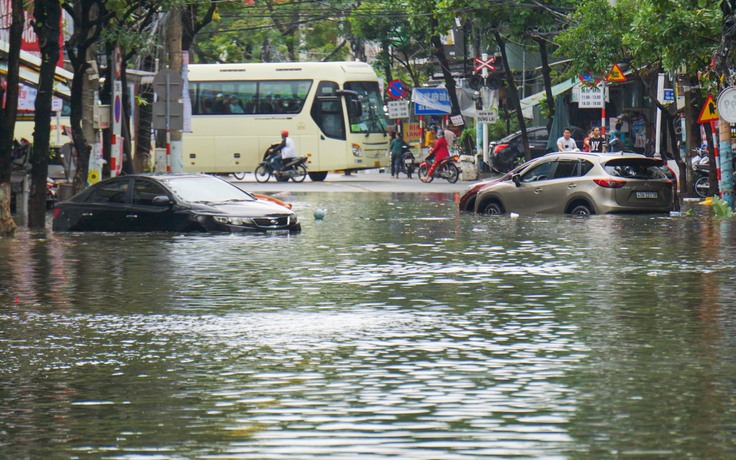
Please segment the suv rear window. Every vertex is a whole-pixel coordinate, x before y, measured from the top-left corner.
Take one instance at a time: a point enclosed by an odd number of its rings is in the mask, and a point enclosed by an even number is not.
[[[642,158],[643,159],[616,159],[606,162],[603,169],[612,176],[631,179],[663,179],[665,177],[661,170],[661,162],[654,160]]]

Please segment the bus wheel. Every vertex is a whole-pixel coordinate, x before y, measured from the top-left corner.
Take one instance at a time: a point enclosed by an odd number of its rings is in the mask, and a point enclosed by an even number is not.
[[[311,181],[316,182],[320,182],[324,181],[327,175],[327,172],[323,171],[324,172],[309,172],[308,174],[310,178]]]

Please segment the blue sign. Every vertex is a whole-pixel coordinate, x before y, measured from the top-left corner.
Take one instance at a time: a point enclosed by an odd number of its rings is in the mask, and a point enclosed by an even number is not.
[[[670,102],[674,102],[675,100],[675,94],[674,89],[664,89],[664,95],[663,100],[665,103]]]
[[[389,83],[388,90],[388,96],[395,100],[399,100],[405,97],[407,93],[407,89],[403,82],[399,80],[393,80]]]
[[[412,95],[412,100],[415,104],[415,115],[446,115],[451,113],[451,105],[447,88],[414,88]]]

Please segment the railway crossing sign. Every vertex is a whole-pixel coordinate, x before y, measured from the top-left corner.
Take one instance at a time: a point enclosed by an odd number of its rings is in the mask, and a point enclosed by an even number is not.
[[[493,64],[495,63],[496,57],[494,56],[487,57],[485,53],[481,58],[474,58],[475,65],[474,72],[478,73],[484,70],[488,72],[492,72],[496,70],[496,68]]]

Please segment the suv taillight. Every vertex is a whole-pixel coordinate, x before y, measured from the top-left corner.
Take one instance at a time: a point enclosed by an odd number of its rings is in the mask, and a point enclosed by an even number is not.
[[[493,154],[497,154],[500,150],[507,148],[509,144],[503,143],[505,144],[497,144],[494,149]]]
[[[627,182],[621,179],[609,178],[602,179],[594,179],[594,182],[598,185],[605,188],[619,188],[623,187]]]

